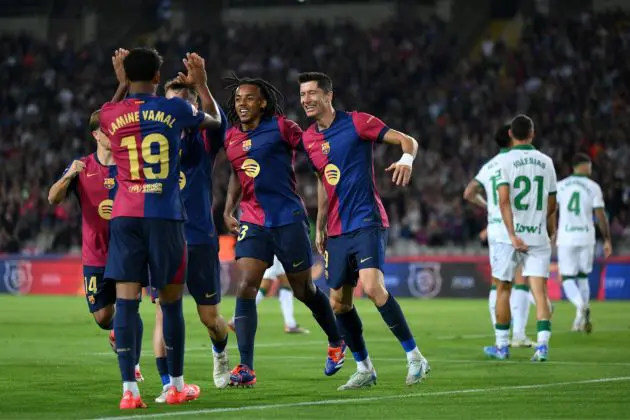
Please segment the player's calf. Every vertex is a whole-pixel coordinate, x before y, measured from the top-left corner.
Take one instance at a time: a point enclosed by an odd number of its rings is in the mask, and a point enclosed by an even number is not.
[[[110,304],[94,312],[93,315],[95,321],[100,328],[104,330],[112,330],[113,328],[114,312],[115,314],[114,305]]]

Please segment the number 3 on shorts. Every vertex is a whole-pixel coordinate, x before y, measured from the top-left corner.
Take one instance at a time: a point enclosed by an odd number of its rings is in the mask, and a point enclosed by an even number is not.
[[[245,237],[249,228],[249,226],[247,225],[242,225],[239,232],[238,241],[242,241]]]

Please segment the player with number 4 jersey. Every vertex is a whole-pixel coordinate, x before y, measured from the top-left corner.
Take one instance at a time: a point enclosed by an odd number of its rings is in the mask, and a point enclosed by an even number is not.
[[[593,216],[597,219],[604,242],[604,253],[607,258],[612,251],[610,232],[601,188],[596,182],[589,178],[592,171],[592,164],[589,155],[579,153],[573,159],[573,174],[558,183],[558,192],[559,220],[557,239],[559,271],[562,277],[562,283],[564,291],[567,297],[576,307],[576,316],[574,320],[572,330],[590,333],[592,328],[589,303],[590,293],[588,277],[592,270],[596,242]]]
[[[547,359],[549,338],[551,334],[550,309],[546,286],[551,255],[550,237],[555,235],[556,225],[555,221],[556,201],[556,175],[553,162],[548,156],[536,150],[531,144],[535,134],[533,121],[525,115],[519,115],[512,120],[510,132],[513,146],[508,153],[502,154],[499,159],[497,184],[501,216],[507,230],[507,236],[497,238],[496,253],[492,256],[496,266],[493,270],[497,288],[497,302],[495,334],[497,344],[483,349],[489,356],[499,359],[508,358],[508,335],[510,323],[510,314],[509,305],[511,285],[516,267],[522,263],[522,275],[528,277],[536,301],[538,341],[533,360],[542,361]]]
[[[163,335],[167,353],[170,387],[166,400],[167,404],[180,404],[199,396],[199,387],[184,384],[183,371],[185,328],[182,306],[182,300],[187,264],[183,222],[185,213],[180,194],[179,182],[180,174],[179,155],[182,131],[189,128],[220,127],[221,117],[208,88],[204,60],[196,54],[187,54],[184,63],[201,99],[204,113],[180,98],[167,99],[154,95],[159,79],[162,59],[155,50],[137,48],[127,54],[123,63],[130,95],[122,102],[105,104],[102,108],[100,128],[109,137],[114,160],[118,168],[116,179],[119,185],[118,195],[112,210],[111,237],[105,277],[116,282],[116,311],[114,324],[119,362],[123,384],[123,397],[120,403],[120,409],[133,409],[146,407],[141,398],[132,370],[130,354],[135,345],[135,319],[139,303],[136,297],[143,283],[142,274],[148,265],[152,286],[157,289],[163,316]]]

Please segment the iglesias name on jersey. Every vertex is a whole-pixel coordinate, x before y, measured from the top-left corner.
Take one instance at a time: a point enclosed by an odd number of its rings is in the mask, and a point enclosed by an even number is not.
[[[216,243],[217,239],[213,218],[212,207],[213,191],[212,174],[215,158],[223,145],[227,124],[227,118],[219,107],[222,120],[220,128],[210,129],[192,129],[184,131],[180,160],[181,170],[179,183],[182,197],[187,216],[184,227],[187,245],[200,245]]]
[[[594,181],[585,176],[574,174],[558,182],[558,193],[557,197],[559,208],[559,223],[557,241],[557,245],[571,246],[594,245],[596,241],[595,236],[595,231],[593,219],[593,210],[599,208],[605,208],[602,191],[599,185]]]
[[[72,181],[69,189],[74,192],[81,208],[82,222],[82,264],[86,266],[104,267],[106,263],[109,245],[109,222],[111,218],[113,204],[118,185],[115,179],[117,172],[116,165],[106,166],[99,162],[97,155],[94,153],[80,159],[86,166]],[[71,164],[65,169],[64,174],[70,169]]]
[[[487,211],[487,234],[489,242],[496,242],[500,238],[504,241],[509,238],[505,225],[503,222],[498,201],[497,185],[500,177],[500,159],[501,155],[507,153],[510,149],[501,149],[500,153],[484,164],[477,174],[474,179],[486,191]]]
[[[328,197],[328,236],[336,236],[368,227],[389,227],[388,218],[376,187],[373,152],[374,143],[382,141],[389,128],[378,118],[369,114],[358,112],[336,111],[335,118],[330,127],[320,131],[314,123],[303,133],[303,144],[312,165],[321,178]]]
[[[186,217],[180,194],[179,184],[180,172],[179,156],[181,131],[185,129],[198,127],[204,121],[204,113],[198,111],[187,102],[179,98],[168,99],[147,94],[131,94],[124,101],[104,104],[100,113],[100,127],[110,140],[113,158],[118,168],[117,178],[119,189],[112,213],[112,218],[119,217],[157,218],[183,221]]]
[[[557,181],[556,174],[552,159],[548,156],[538,151],[531,145],[516,145],[507,153],[499,155],[500,177],[496,186],[509,185],[510,199],[514,218],[513,222],[516,235],[522,239],[527,245],[549,245],[547,225],[548,196],[557,193]],[[503,239],[499,238],[498,242],[510,243],[509,239]]]
[[[226,133],[224,146],[229,160],[241,184],[242,192],[240,221],[267,227],[278,227],[304,221],[307,215],[301,198],[297,192],[294,167],[295,151],[301,148],[301,139],[302,131],[296,123],[280,115],[263,119],[255,129],[244,132],[240,127],[231,127]]]

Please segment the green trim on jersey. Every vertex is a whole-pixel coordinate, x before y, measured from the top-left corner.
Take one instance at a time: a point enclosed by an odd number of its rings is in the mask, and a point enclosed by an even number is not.
[[[499,152],[501,154],[502,154],[506,153],[510,151],[510,148],[501,148]]]
[[[510,150],[536,150],[534,146],[530,144],[520,144],[522,145],[517,145],[512,147]]]

